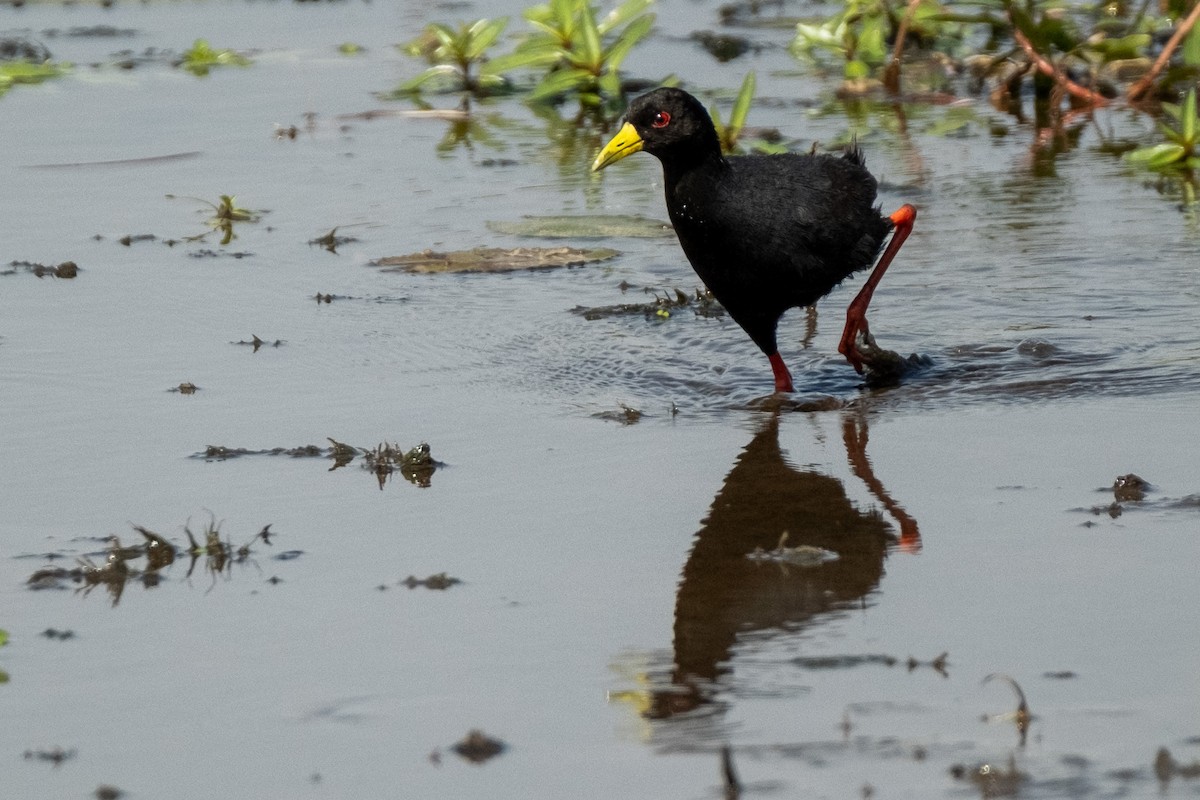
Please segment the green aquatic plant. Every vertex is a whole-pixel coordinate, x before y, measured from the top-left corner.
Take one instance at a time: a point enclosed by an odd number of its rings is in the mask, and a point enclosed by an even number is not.
[[[1177,123],[1174,127],[1159,122],[1159,129],[1168,141],[1132,151],[1125,156],[1129,161],[1149,169],[1170,171],[1185,170],[1200,170],[1200,119],[1197,115],[1197,89],[1193,86],[1184,97],[1181,105],[1162,103],[1163,110]]]
[[[231,195],[220,195],[217,203],[194,197],[188,198],[204,204],[212,208],[214,215],[207,221],[207,225],[212,229],[196,236],[187,237],[185,241],[202,241],[214,231],[218,231],[222,233],[221,245],[228,245],[236,236],[233,229],[234,223],[245,222],[257,222],[261,217],[261,213],[237,206],[235,197]],[[176,195],[167,194],[167,199],[177,199]]]
[[[750,109],[756,84],[756,76],[754,72],[750,72],[744,77],[742,85],[736,98],[727,124],[722,120],[719,110],[714,106],[709,109],[711,118],[717,133],[723,152],[727,153],[736,152],[738,142]]]
[[[223,66],[246,66],[252,63],[251,59],[232,50],[224,49],[214,49],[206,39],[197,39],[189,50],[184,51],[176,65],[200,77],[207,76],[212,67]]]
[[[820,62],[831,55],[843,62],[844,78],[848,81],[860,81],[878,74],[889,60],[889,42],[895,42],[901,29],[930,41],[959,37],[959,26],[936,0],[916,0],[912,2],[895,4],[885,0],[846,0],[842,11],[823,21],[812,23],[798,22],[796,34],[789,48],[797,58]]]
[[[655,20],[655,15],[647,12],[654,0],[627,0],[600,18],[588,0],[551,0],[548,4],[536,6],[526,11],[524,16],[538,31],[518,46],[509,64],[513,66],[543,66],[549,68],[528,98],[533,102],[549,102],[574,94],[583,108],[605,108],[616,112],[626,104],[618,70],[634,46],[648,34]]]
[[[413,78],[401,84],[394,92],[398,95],[413,94],[432,84],[442,91],[466,91],[479,95],[489,94],[504,87],[506,82],[496,64],[488,59],[487,52],[507,27],[508,18],[480,19],[470,23],[460,23],[456,28],[440,23],[430,23],[418,37],[400,48],[410,56],[423,58],[432,65]]]
[[[72,64],[64,62],[34,62],[24,60],[0,61],[0,97],[5,94],[16,84],[37,84],[49,79],[59,77],[70,71]]]
[[[709,108],[709,112],[720,142],[722,151],[727,154],[741,151],[740,141],[752,103],[756,85],[756,75],[752,70],[744,78],[731,110],[728,122],[723,120],[719,110],[715,105]],[[750,143],[749,148],[762,153],[778,153],[787,152],[787,148],[780,144],[759,137]]]

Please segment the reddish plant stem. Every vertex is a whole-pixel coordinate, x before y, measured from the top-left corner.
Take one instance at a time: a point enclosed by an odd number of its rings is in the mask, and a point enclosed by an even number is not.
[[[1164,69],[1174,51],[1200,18],[1200,2],[1196,2],[1188,16],[1181,21],[1147,74],[1137,83],[1130,88],[1127,93],[1127,98],[1131,103],[1141,99],[1150,88],[1160,72]]]
[[[1039,71],[1051,78],[1068,93],[1094,106],[1106,105],[1108,100],[1094,91],[1080,85],[1069,78],[1055,65],[1037,51],[1027,37],[1014,24],[1013,33],[1015,40]]]

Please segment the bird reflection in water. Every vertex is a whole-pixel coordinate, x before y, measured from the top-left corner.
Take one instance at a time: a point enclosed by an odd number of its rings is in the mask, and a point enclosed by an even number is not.
[[[650,676],[650,691],[639,693],[637,704],[646,718],[663,719],[698,710],[713,703],[716,691],[734,669],[733,651],[739,637],[794,631],[819,623],[831,613],[859,606],[883,578],[885,557],[894,550],[917,552],[920,548],[918,525],[891,497],[874,473],[866,453],[867,421],[861,414],[847,414],[842,421],[843,440],[851,469],[895,522],[894,526],[879,512],[861,509],[850,499],[841,480],[810,468],[796,468],[787,462],[779,443],[779,415],[774,413],[741,453],[713,501],[684,566],[676,600],[672,664],[669,675]],[[807,553],[809,558],[787,557]]]

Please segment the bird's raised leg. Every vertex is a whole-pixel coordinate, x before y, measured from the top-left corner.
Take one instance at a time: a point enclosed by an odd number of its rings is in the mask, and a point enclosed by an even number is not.
[[[791,375],[782,358],[777,351],[768,356],[773,370],[775,385],[775,392],[792,393],[794,390]]]
[[[890,263],[911,231],[916,217],[916,208],[910,204],[906,204],[889,216],[893,226],[892,237],[874,269],[862,288],[848,307],[846,325],[838,347],[839,352],[844,355],[859,374],[863,373],[863,359],[855,344],[860,330],[866,330],[866,312],[875,289]]]

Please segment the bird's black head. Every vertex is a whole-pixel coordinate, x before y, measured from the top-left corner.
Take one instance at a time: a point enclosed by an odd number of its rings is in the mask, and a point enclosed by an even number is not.
[[[622,128],[602,150],[592,165],[593,172],[642,149],[659,158],[664,164],[696,162],[713,156],[720,157],[720,144],[709,114],[698,100],[686,92],[673,88],[659,88],[634,99],[627,110]]]

